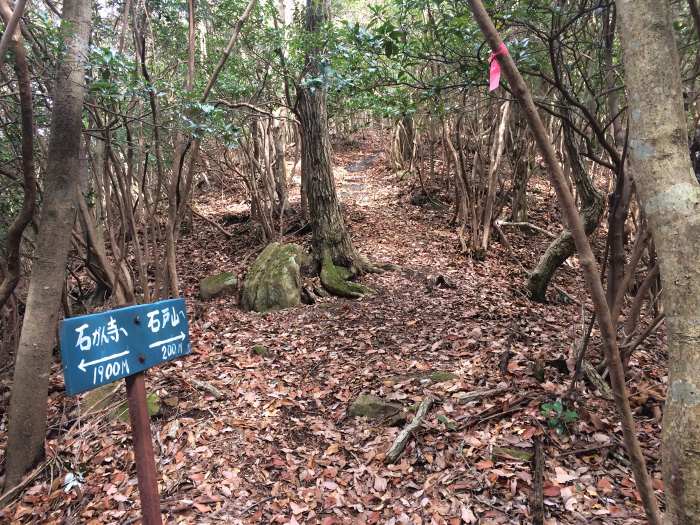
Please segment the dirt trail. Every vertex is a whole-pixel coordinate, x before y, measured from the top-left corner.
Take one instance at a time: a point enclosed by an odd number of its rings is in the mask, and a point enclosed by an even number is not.
[[[575,340],[580,313],[576,304],[534,305],[522,295],[519,266],[497,244],[486,263],[476,263],[461,255],[448,212],[410,206],[405,181],[400,183],[386,168],[380,141],[371,135],[357,145],[336,151],[338,189],[356,247],[374,261],[399,265],[403,269],[362,278],[378,293],[355,301],[336,299],[264,315],[241,312],[231,298],[202,302],[196,299],[196,282],[213,269],[245,269],[256,253],[249,245],[242,225],[230,241],[208,225],[197,223],[196,233],[183,238],[178,254],[191,316],[193,356],[153,370],[149,375],[150,387],[163,399],[163,412],[154,422],[163,505],[172,510],[167,521],[186,523],[439,523],[477,523],[526,523],[531,474],[528,462],[494,450],[531,448],[533,434],[543,432],[539,406],[556,398],[569,382],[549,368],[546,383],[538,383],[530,373],[534,357],[566,358]],[[549,508],[561,524],[592,519],[594,509],[608,513],[611,505],[632,524],[639,510],[625,481],[630,477],[622,463],[591,455],[583,467],[575,455],[557,457],[556,451],[596,444],[589,429],[572,440],[565,435],[549,443],[547,475],[560,474]],[[114,421],[93,440],[48,441],[85,474],[84,498],[70,504],[82,517],[122,523],[136,516],[134,474],[125,445],[128,427]],[[385,467],[382,459],[400,429],[346,416],[350,404],[360,393],[371,393],[411,408],[429,394],[440,399],[396,466]],[[605,474],[612,484],[602,505],[597,493],[574,490],[573,515],[560,493],[584,479],[594,485]],[[229,196],[216,195],[197,207],[215,220],[235,204]],[[460,401],[473,391],[501,387],[503,393],[464,404]],[[531,238],[512,238],[514,248],[521,257],[536,244]],[[211,384],[223,394],[220,400],[200,389],[194,379]],[[60,419],[61,394],[53,394],[51,418]],[[435,286],[433,277],[443,274],[454,288]],[[609,422],[609,405],[604,405],[597,420]],[[268,358],[254,354],[254,346],[266,347]],[[103,498],[105,491],[120,498]]]
[[[364,277],[363,282],[379,292],[358,301],[335,300],[262,316],[244,313],[221,304],[207,305],[197,346],[212,349],[198,360],[204,380],[216,370],[220,381],[229,383],[227,400],[207,408],[212,412],[194,423],[205,436],[215,424],[231,429],[224,440],[201,440],[215,472],[236,472],[223,515],[250,523],[430,523],[446,523],[450,517],[476,515],[487,523],[525,523],[530,470],[528,462],[492,458],[493,447],[530,448],[532,434],[540,430],[539,405],[554,398],[567,381],[548,372],[548,382],[541,386],[530,374],[533,356],[566,357],[573,343],[580,314],[577,305],[534,305],[522,295],[520,267],[496,244],[490,261],[476,264],[459,254],[456,239],[446,213],[409,205],[405,189],[387,169],[377,141],[365,140],[356,147],[336,153],[338,191],[357,247],[374,261],[400,265],[403,270]],[[399,429],[347,417],[346,410],[359,393],[375,394],[410,407],[430,392],[443,402],[428,418],[415,447],[411,444],[397,467],[385,468],[381,460]],[[513,389],[499,396],[461,406],[459,399],[474,390],[508,386]],[[436,371],[452,371],[457,379],[435,385],[426,377]],[[262,345],[274,351],[274,358],[251,357],[252,345]],[[454,289],[431,285],[436,274],[447,276]],[[533,239],[511,239],[516,249],[532,249]],[[563,459],[558,467],[572,473],[577,464],[573,456],[571,466]],[[590,507],[592,495],[582,494],[579,508]],[[639,510],[635,503],[629,513],[621,506],[620,515],[633,516]],[[258,503],[245,517],[239,510]],[[562,509],[561,520],[575,519]],[[468,425],[468,432],[450,431]]]

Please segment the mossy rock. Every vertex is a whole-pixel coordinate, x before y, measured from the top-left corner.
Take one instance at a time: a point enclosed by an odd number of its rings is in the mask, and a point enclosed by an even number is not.
[[[265,346],[261,345],[256,345],[252,347],[252,353],[255,355],[266,358],[273,357],[273,353],[270,349]]]
[[[205,300],[211,298],[235,294],[237,289],[238,281],[237,276],[230,272],[222,272],[217,274],[206,277],[200,281],[200,297]]]
[[[96,413],[104,410],[116,402],[119,391],[114,384],[107,384],[89,391],[83,396],[82,412],[83,414],[90,413]]]
[[[147,405],[147,410],[150,417],[160,414],[161,402],[159,396],[154,393],[148,394],[146,399]],[[129,422],[130,418],[128,406],[128,402],[126,400],[116,408],[113,415],[123,422]]]
[[[86,393],[83,399],[85,408],[83,413],[97,413],[107,409],[123,398],[123,392],[113,384],[108,384],[97,388]],[[124,400],[110,411],[108,415],[109,419],[118,419],[124,422],[129,422],[128,400]],[[149,415],[152,417],[160,413],[161,400],[156,393],[151,393],[147,395],[147,407]]]
[[[405,413],[402,405],[395,403],[388,402],[377,396],[368,394],[362,394],[352,403],[348,411],[348,415],[352,417],[366,417],[369,419],[377,421],[389,421],[394,424],[405,419]]]
[[[242,292],[242,305],[244,309],[250,311],[263,312],[282,309],[298,305],[301,301],[301,269],[307,262],[307,257],[302,248],[295,244],[270,243],[262,252],[250,267],[244,280]]]
[[[427,376],[429,380],[433,383],[438,383],[450,381],[458,379],[457,375],[451,372],[447,371],[433,371]]]

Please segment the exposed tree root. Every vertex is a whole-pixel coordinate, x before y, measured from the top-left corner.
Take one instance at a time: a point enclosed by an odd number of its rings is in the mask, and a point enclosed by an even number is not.
[[[361,256],[360,259],[359,264],[354,265],[354,270],[353,275],[363,274],[368,273],[372,273],[377,274],[382,273],[386,271],[390,271],[399,268],[394,265],[389,263],[379,264],[375,264],[370,261],[366,258]]]
[[[323,257],[321,267],[320,276],[321,282],[326,290],[332,294],[341,297],[355,299],[375,291],[363,285],[348,280],[354,275],[352,271],[344,267],[335,265],[330,255],[326,253]],[[369,270],[363,269],[365,272]]]

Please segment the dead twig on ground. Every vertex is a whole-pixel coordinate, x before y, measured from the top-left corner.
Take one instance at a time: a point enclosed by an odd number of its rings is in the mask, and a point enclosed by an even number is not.
[[[510,390],[510,387],[495,387],[497,388],[477,390],[470,392],[463,396],[458,398],[458,403],[463,404],[473,401],[495,396],[506,392]]]
[[[275,498],[277,496],[270,496],[258,501],[247,507],[241,511],[240,517],[242,517],[246,516],[249,512],[257,507],[262,504]]]
[[[190,204],[189,207],[193,214],[216,228],[224,235],[228,238],[232,238],[232,234],[224,229],[221,225],[205,216],[196,210]]]
[[[520,228],[527,229],[537,232],[541,233],[553,239],[557,239],[557,235],[545,229],[528,222],[514,222],[502,221],[498,220],[500,221],[496,221],[496,225],[501,226],[507,226]]]
[[[544,455],[541,438],[537,436],[534,440],[533,475],[533,489],[531,495],[530,505],[532,521],[533,525],[543,525],[544,521],[544,495],[543,491],[544,487]]]
[[[218,389],[209,383],[195,379],[190,379],[190,381],[197,389],[202,390],[208,393],[213,396],[216,400],[220,400],[225,397],[223,393]]]
[[[386,464],[394,464],[405,448],[412,433],[421,426],[422,423],[428,412],[435,401],[434,397],[428,396],[420,404],[416,414],[410,423],[405,427],[400,432],[386,455],[384,462]]]

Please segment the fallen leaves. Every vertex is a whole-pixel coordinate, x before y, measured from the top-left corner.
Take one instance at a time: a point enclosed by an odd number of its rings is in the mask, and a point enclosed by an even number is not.
[[[474,524],[528,522],[532,476],[529,456],[534,436],[543,436],[546,461],[544,495],[552,524],[623,518],[641,523],[640,507],[621,451],[614,407],[592,395],[584,384],[574,405],[582,417],[562,436],[548,429],[539,407],[563,395],[571,378],[565,373],[547,365],[543,384],[531,376],[534,356],[565,356],[580,338],[578,306],[565,304],[537,305],[523,297],[519,289],[520,269],[497,243],[485,262],[478,263],[460,256],[448,213],[404,205],[401,188],[378,160],[368,171],[351,175],[367,186],[363,195],[347,191],[345,179],[337,182],[347,198],[344,204],[356,245],[377,262],[392,262],[417,273],[394,271],[362,278],[381,293],[354,302],[334,299],[317,304],[263,315],[242,312],[227,298],[201,303],[194,297],[199,276],[223,268],[243,273],[241,254],[255,253],[247,231],[234,229],[230,241],[205,229],[183,238],[179,246],[185,293],[202,314],[191,322],[194,356],[148,371],[149,387],[163,398],[163,414],[152,422],[162,501],[169,523],[223,522],[235,524]],[[128,424],[99,421],[78,439],[62,439],[62,430],[53,430],[47,442],[62,478],[70,468],[83,475],[82,496],[65,493],[47,477],[38,479],[15,505],[1,511],[0,520],[56,522],[70,509],[77,521],[88,523],[121,522],[137,518],[139,509]],[[440,401],[411,438],[397,465],[385,466],[382,459],[399,430],[365,420],[347,418],[348,405],[362,393],[378,395],[413,411],[428,393]],[[61,394],[60,370],[54,366],[49,411],[50,428],[61,429],[75,402]],[[514,251],[525,261],[533,260],[545,246],[525,234],[508,235]],[[379,140],[362,142],[362,150],[336,151],[338,165],[345,165],[381,148]],[[231,200],[214,192],[197,209],[214,217],[227,211]],[[650,419],[640,439],[649,451],[658,446],[658,424]],[[432,275],[440,271],[456,288],[428,287],[416,274]],[[567,279],[567,290],[582,290],[574,272],[564,270],[556,278]],[[546,206],[544,189],[531,204],[534,221]],[[657,398],[655,387],[640,391],[640,408]],[[203,382],[216,389],[222,398],[190,386]],[[255,344],[269,348],[271,358],[252,354]],[[429,379],[433,372],[453,374],[440,383]],[[662,491],[663,484],[657,475],[653,487]]]

